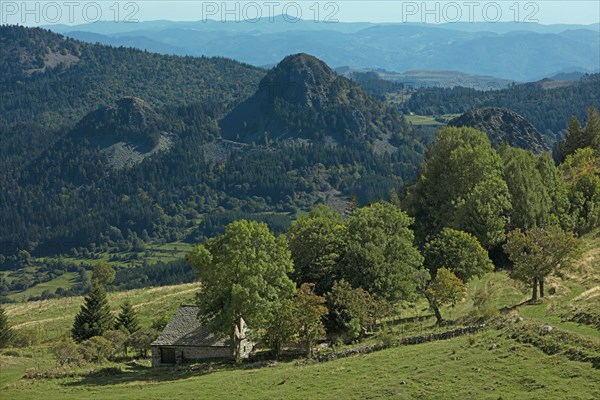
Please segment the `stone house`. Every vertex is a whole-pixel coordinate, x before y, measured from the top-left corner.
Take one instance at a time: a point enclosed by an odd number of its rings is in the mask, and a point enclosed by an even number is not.
[[[197,316],[199,309],[196,305],[181,305],[175,314],[159,336],[151,345],[152,353],[152,367],[158,367],[164,365],[176,365],[187,361],[222,358],[233,358],[230,336],[214,333],[208,326],[202,325]],[[247,339],[247,326],[242,319],[238,325],[242,328],[235,331],[236,341],[234,349],[242,358],[247,358],[253,347],[253,343]]]

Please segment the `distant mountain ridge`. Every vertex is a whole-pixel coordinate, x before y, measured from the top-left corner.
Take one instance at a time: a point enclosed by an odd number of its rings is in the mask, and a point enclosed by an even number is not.
[[[289,54],[305,52],[315,55],[332,67],[349,66],[353,68],[382,68],[390,71],[433,70],[451,70],[469,74],[489,76],[522,82],[538,80],[565,71],[577,70],[586,73],[593,73],[600,70],[600,42],[599,25],[552,25],[499,23],[495,24],[465,23],[431,25],[427,24],[317,23],[301,20],[292,24],[280,16],[271,21],[263,19],[255,23],[206,21],[186,22],[156,21],[128,25],[103,23],[70,27],[56,26],[51,28],[82,40],[89,40],[83,30],[97,34],[92,40],[117,46],[131,46],[151,51],[184,55],[225,56],[258,66],[273,65]],[[520,60],[508,64],[505,60]]]

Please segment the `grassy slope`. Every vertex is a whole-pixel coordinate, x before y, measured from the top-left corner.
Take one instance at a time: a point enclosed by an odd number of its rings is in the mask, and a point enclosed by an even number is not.
[[[143,397],[147,399],[177,398],[226,399],[236,398],[253,399],[313,399],[376,399],[399,398],[448,399],[476,398],[481,399],[546,399],[550,398],[571,399],[594,399],[600,397],[599,372],[590,368],[587,364],[570,361],[561,356],[546,356],[541,351],[527,345],[516,345],[493,329],[474,336],[475,342],[472,346],[466,337],[414,346],[395,348],[371,354],[327,363],[299,366],[292,363],[281,364],[277,367],[251,370],[227,370],[207,373],[166,370],[153,370],[148,367],[132,367],[117,375],[97,375],[79,378],[28,381],[23,380],[2,389],[5,395],[12,399],[58,398],[67,399],[93,398],[98,399],[118,398],[123,399]]]
[[[315,365],[297,366],[293,363],[283,363],[276,367],[251,370],[229,369],[207,372],[165,369],[153,371],[148,364],[106,364],[123,369],[121,374],[94,374],[76,378],[25,380],[20,378],[28,368],[49,368],[55,365],[45,343],[30,350],[18,350],[22,357],[0,354],[1,392],[11,399],[62,398],[140,398],[155,399],[174,396],[182,398],[391,398],[516,398],[540,399],[555,398],[600,399],[600,370],[592,368],[591,363],[568,360],[566,354],[546,355],[536,347],[510,339],[506,329],[490,328],[473,336],[387,350],[372,354]],[[549,324],[574,339],[581,338],[596,347],[600,346],[600,332],[591,326],[568,321],[560,316],[570,307],[584,303],[593,304],[600,299],[600,237],[596,234],[586,238],[584,255],[566,282],[555,277],[547,285],[556,289],[556,295],[547,297],[541,304],[519,306],[509,316],[520,314],[527,324]],[[45,333],[44,339],[51,341],[65,335],[83,299],[78,297],[20,304],[10,304],[6,306],[10,320],[19,329],[37,329]],[[179,304],[191,302],[197,285],[181,285],[109,294],[114,309],[127,297],[134,303],[143,325],[147,326],[156,315],[173,312]],[[518,304],[527,299],[528,290],[517,285],[503,272],[495,272],[469,284],[470,298],[476,291],[486,288],[492,293],[491,303],[496,310]],[[419,323],[406,323],[392,328],[396,335],[404,336],[434,329],[431,318]],[[455,307],[444,309],[443,314],[450,319],[459,319],[473,312],[472,300],[466,300]],[[427,314],[420,302],[416,307],[402,312],[402,317]]]
[[[51,341],[67,335],[75,315],[83,302],[83,298],[79,296],[41,301],[5,305],[8,317],[15,328],[32,330],[38,333],[41,341]],[[118,311],[120,305],[127,298],[132,302],[142,325],[149,326],[152,320],[158,316],[167,315],[172,315],[180,304],[193,302],[195,293],[198,285],[192,284],[183,285],[171,286],[133,290],[124,292],[109,293],[109,301],[114,311]]]

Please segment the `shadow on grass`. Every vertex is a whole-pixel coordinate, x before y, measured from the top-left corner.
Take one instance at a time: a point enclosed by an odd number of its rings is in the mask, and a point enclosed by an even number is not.
[[[84,386],[102,386],[124,384],[135,382],[163,382],[172,381],[205,375],[213,372],[237,369],[241,367],[229,362],[221,361],[216,362],[209,362],[198,364],[185,364],[177,366],[168,366],[157,368],[138,364],[134,362],[127,363],[121,366],[111,367],[106,367],[90,373],[84,376],[77,381],[67,382],[62,385],[67,386],[75,387]]]

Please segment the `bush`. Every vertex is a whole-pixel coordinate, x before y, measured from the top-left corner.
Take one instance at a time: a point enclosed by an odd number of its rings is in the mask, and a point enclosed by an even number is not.
[[[16,357],[20,357],[22,355],[16,350],[7,350],[2,353],[2,354],[6,356]]]
[[[119,353],[122,353],[125,357],[127,354],[127,348],[126,343],[128,339],[128,335],[120,330],[112,330],[104,333],[102,337],[110,342],[112,351],[108,358],[111,360],[115,360]]]
[[[131,335],[127,341],[127,345],[136,351],[138,356],[146,358],[149,350],[150,350],[150,344],[158,337],[159,333],[156,329],[141,329]]]
[[[98,363],[105,361],[110,357],[113,352],[113,348],[112,344],[108,340],[103,337],[99,336],[95,336],[91,338],[80,343],[79,347],[79,351],[84,359],[89,362],[93,362]]]
[[[41,335],[39,331],[32,329],[20,329],[15,331],[11,339],[11,344],[15,347],[21,348],[35,346],[41,342]]]
[[[486,320],[491,318],[495,316],[499,312],[497,308],[495,308],[491,301],[493,293],[493,288],[482,287],[474,292],[473,296],[473,300],[474,308],[471,312],[470,315],[473,319],[478,320]]]
[[[396,345],[398,341],[396,336],[392,334],[388,333],[386,333],[382,335],[381,334],[380,338],[382,345],[387,348],[391,347]]]
[[[68,339],[60,342],[51,348],[52,352],[56,358],[60,367],[73,364],[78,365],[82,363],[83,359],[78,347],[72,340]]]

